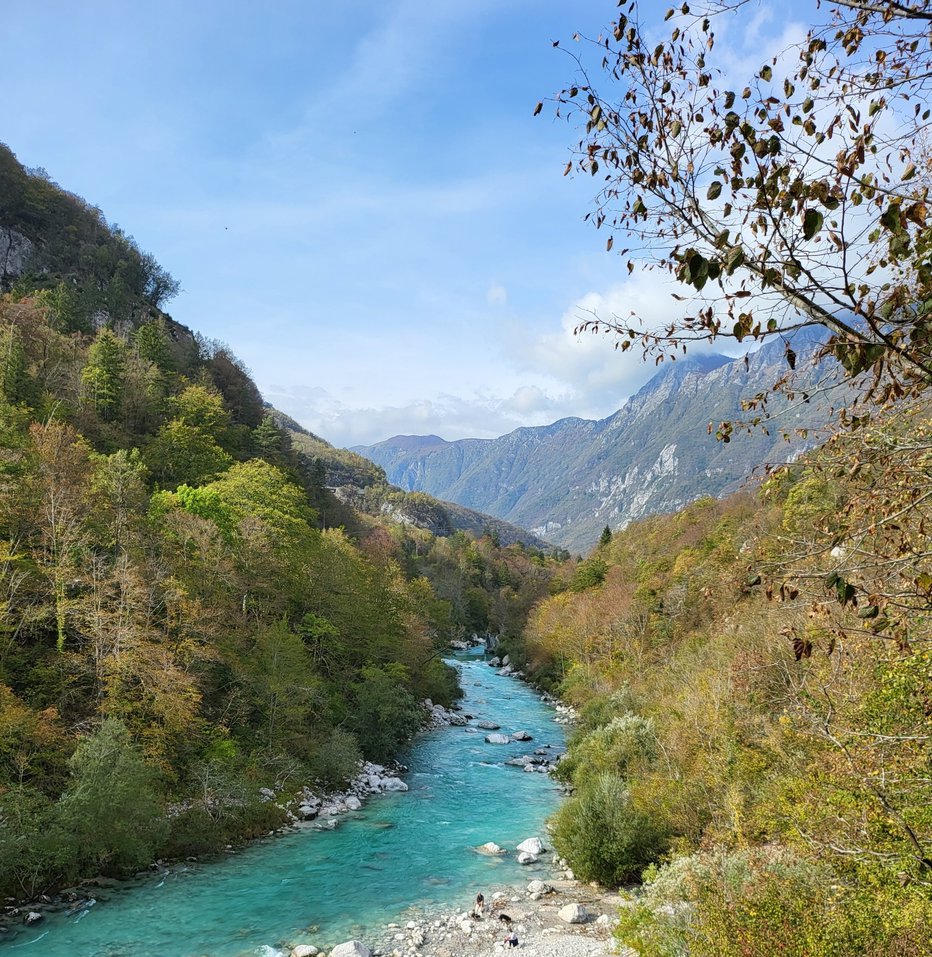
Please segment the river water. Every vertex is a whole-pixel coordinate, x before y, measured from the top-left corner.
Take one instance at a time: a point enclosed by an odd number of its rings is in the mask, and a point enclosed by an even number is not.
[[[499,675],[479,658],[463,658],[454,663],[461,671],[464,712],[500,724],[504,733],[526,729],[534,738],[531,742],[496,745],[484,743],[485,732],[463,727],[442,728],[422,735],[405,759],[409,792],[371,796],[360,811],[341,816],[336,830],[305,829],[249,846],[234,854],[172,870],[118,890],[102,892],[100,901],[82,913],[54,916],[22,932],[0,950],[39,957],[269,957],[287,944],[307,942],[324,948],[351,937],[374,939],[387,921],[406,919],[405,912],[455,904],[467,910],[479,889],[487,893],[498,885],[520,885],[543,875],[542,865],[518,866],[513,848],[526,837],[544,836],[544,820],[558,808],[560,793],[548,776],[505,765],[505,759],[551,744],[555,755],[563,746],[563,734],[550,709],[522,682]],[[510,850],[508,856],[492,858],[476,853],[472,848],[491,840]]]

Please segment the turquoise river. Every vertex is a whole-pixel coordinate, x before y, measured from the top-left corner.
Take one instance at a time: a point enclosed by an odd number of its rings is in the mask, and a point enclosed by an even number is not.
[[[374,940],[386,922],[407,919],[406,912],[454,905],[467,910],[478,889],[488,891],[500,885],[519,885],[542,874],[537,865],[518,866],[513,848],[526,837],[544,836],[544,822],[560,803],[560,793],[548,775],[524,772],[503,762],[547,744],[561,750],[564,736],[552,710],[520,681],[499,675],[479,658],[459,658],[465,713],[500,724],[504,733],[526,729],[534,738],[530,743],[485,744],[485,732],[472,728],[450,727],[424,733],[406,757],[409,792],[372,796],[359,811],[341,816],[335,830],[307,828],[257,843],[217,859],[177,867],[117,889],[101,891],[96,905],[74,914],[52,915],[0,947],[5,953],[40,957],[271,957],[285,944],[306,942],[328,947],[351,937]],[[489,840],[509,849],[509,855],[491,859],[472,850]]]

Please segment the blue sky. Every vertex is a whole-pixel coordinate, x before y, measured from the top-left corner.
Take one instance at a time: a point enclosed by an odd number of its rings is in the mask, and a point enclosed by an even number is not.
[[[58,183],[98,206],[180,281],[183,292],[168,308],[180,322],[231,345],[272,403],[338,446],[372,442],[400,432],[485,437],[571,415],[599,417],[612,413],[654,370],[616,351],[605,337],[575,339],[571,330],[584,310],[641,311],[659,318],[674,307],[657,276],[627,277],[620,258],[605,251],[605,237],[582,222],[596,186],[561,174],[577,132],[546,109],[533,119],[533,107],[572,80],[573,63],[551,41],[569,44],[574,30],[596,35],[616,11],[612,0],[413,0],[247,3],[238,0],[37,2],[4,9],[3,119],[0,136],[27,166],[43,166]]]

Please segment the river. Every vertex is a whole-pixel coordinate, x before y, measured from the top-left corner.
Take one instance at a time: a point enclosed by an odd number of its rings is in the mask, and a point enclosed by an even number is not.
[[[335,830],[304,829],[249,846],[218,858],[181,867],[101,894],[97,904],[78,914],[48,916],[41,924],[25,929],[0,950],[39,957],[269,957],[284,945],[305,942],[328,947],[353,936],[372,940],[389,920],[405,920],[405,912],[455,904],[466,910],[479,889],[487,892],[499,885],[520,885],[543,874],[543,865],[518,866],[513,849],[524,838],[543,835],[544,821],[559,805],[560,793],[548,776],[505,765],[503,761],[547,744],[560,751],[565,738],[552,710],[519,680],[499,675],[481,659],[464,657],[454,663],[461,669],[464,712],[500,724],[504,733],[526,729],[534,741],[492,746],[476,728],[450,727],[423,733],[406,757],[408,792],[371,796],[360,811],[342,815]],[[472,848],[491,840],[510,850],[508,856],[491,858],[476,853]]]

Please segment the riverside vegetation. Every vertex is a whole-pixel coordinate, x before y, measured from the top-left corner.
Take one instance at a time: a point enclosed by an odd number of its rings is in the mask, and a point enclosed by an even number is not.
[[[349,508],[322,485],[320,463],[297,450],[244,369],[223,345],[205,341],[171,320],[161,307],[178,286],[153,260],[95,210],[0,149],[0,225],[10,247],[25,252],[12,269],[7,255],[0,311],[0,895],[22,899],[98,874],[123,876],[162,856],[196,855],[282,824],[283,810],[260,799],[260,789],[295,790],[307,782],[334,789],[355,776],[361,758],[389,761],[425,721],[422,699],[450,706],[460,694],[454,674],[438,656],[450,640],[474,632],[515,631],[533,600],[546,593],[554,562],[538,551],[457,532],[444,538]]]

